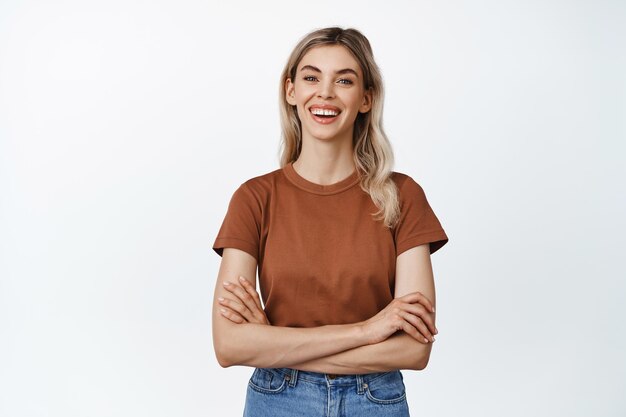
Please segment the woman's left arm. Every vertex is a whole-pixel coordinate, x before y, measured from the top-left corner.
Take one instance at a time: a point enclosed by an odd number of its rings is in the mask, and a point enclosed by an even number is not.
[[[375,372],[383,372],[400,369],[423,370],[428,364],[433,342],[424,344],[416,340],[404,331],[399,331],[384,341],[376,344],[362,346],[324,357],[298,364],[290,367],[301,370],[324,373],[355,374]],[[407,250],[398,256],[396,262],[395,292],[393,297],[397,298],[412,292],[419,291],[431,301],[432,305],[436,306],[434,280],[429,247],[428,243]],[[435,321],[435,312],[431,313]]]
[[[360,374],[376,372],[385,372],[400,369],[423,370],[428,363],[432,347],[432,342],[426,343],[419,342],[415,338],[403,331],[399,331],[382,342],[362,346],[327,356],[289,366],[295,369],[314,372],[344,374]],[[395,290],[394,299],[412,292],[419,291],[430,300],[435,307],[435,291],[429,244],[427,243],[407,250],[398,256],[396,262]],[[231,320],[240,322],[254,320],[249,316],[251,308],[235,303],[227,302],[224,306],[238,312],[242,315],[227,314]],[[250,285],[247,291],[255,291]],[[435,321],[435,313],[431,312],[433,319]]]
[[[371,345],[362,346],[324,357],[290,366],[292,368],[307,371],[325,373],[348,374],[360,374],[376,372],[385,372],[400,369],[422,370],[427,362],[433,343],[421,343],[405,332],[400,331],[381,342]]]

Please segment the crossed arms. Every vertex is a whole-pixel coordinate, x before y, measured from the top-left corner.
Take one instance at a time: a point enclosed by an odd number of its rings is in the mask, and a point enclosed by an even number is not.
[[[371,339],[364,329],[363,322],[338,325],[331,325],[309,328],[296,328],[273,326],[251,322],[234,322],[219,311],[225,306],[216,299],[220,297],[233,299],[233,294],[225,289],[223,282],[229,281],[235,285],[243,286],[237,279],[240,275],[247,277],[256,277],[256,260],[246,252],[233,248],[224,248],[223,255],[215,290],[212,317],[214,349],[219,363],[224,367],[239,365],[258,367],[288,367],[306,371],[343,374],[359,374],[403,369],[422,370],[428,363],[432,347],[432,342],[420,342],[406,332],[401,330],[377,343],[371,343]],[[435,289],[428,243],[409,249],[397,257],[394,298],[401,297],[409,293],[419,291],[435,306]],[[256,286],[256,280],[251,279],[249,285]],[[432,316],[433,324],[435,312]]]

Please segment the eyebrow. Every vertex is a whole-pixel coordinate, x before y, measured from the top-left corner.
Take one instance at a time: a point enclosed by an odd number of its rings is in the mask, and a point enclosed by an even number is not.
[[[353,69],[349,68],[339,70],[334,73],[337,74],[343,74],[350,73],[357,77],[358,79],[358,74]],[[314,66],[310,65],[304,65],[299,71],[310,70],[320,73],[322,72],[320,69]]]

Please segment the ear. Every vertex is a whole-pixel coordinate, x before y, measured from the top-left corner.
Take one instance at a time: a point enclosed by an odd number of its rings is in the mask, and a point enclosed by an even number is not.
[[[285,84],[285,98],[288,104],[292,105],[292,106],[296,105],[295,94],[295,87],[290,78],[287,78]]]
[[[370,111],[372,106],[373,90],[370,86],[364,93],[363,101],[362,104],[359,109],[359,112],[364,113],[366,113]]]

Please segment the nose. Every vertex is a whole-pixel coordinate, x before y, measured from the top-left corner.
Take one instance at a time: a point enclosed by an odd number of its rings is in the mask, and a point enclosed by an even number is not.
[[[330,98],[334,97],[334,84],[332,80],[333,79],[326,79],[318,84],[318,97],[323,98]]]

